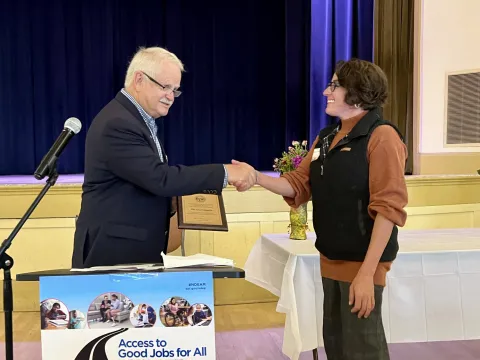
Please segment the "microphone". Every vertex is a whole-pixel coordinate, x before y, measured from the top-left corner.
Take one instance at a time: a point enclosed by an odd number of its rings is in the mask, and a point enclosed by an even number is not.
[[[66,146],[73,136],[79,133],[82,127],[80,120],[74,117],[70,117],[65,121],[63,130],[55,142],[46,155],[45,155],[34,173],[34,177],[38,180],[41,180],[51,172],[51,168],[56,165],[55,164],[60,155],[63,151]]]

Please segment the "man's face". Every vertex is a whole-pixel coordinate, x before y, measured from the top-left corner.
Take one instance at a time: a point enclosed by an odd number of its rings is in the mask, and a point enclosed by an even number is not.
[[[173,90],[177,90],[180,86],[181,78],[181,72],[179,67],[175,63],[168,61],[163,61],[157,68],[156,75],[146,72],[137,72],[134,79],[135,87],[139,101],[142,106],[147,113],[154,118],[158,118],[162,116],[166,116],[174,101],[174,94]]]

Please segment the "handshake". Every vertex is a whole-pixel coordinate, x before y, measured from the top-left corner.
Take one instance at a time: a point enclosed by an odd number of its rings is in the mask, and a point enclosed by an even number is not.
[[[237,191],[246,191],[257,183],[257,179],[258,173],[253,167],[246,163],[232,160],[232,164],[225,165],[228,175],[228,183],[236,187]]]

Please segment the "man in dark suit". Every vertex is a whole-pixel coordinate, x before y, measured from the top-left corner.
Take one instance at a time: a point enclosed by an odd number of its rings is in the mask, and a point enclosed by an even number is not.
[[[167,253],[170,219],[173,214],[172,197],[193,194],[205,191],[215,191],[220,193],[227,184],[240,181],[254,183],[256,175],[249,166],[214,164],[193,166],[169,165],[165,151],[157,136],[156,119],[167,115],[169,108],[180,94],[179,89],[183,64],[175,55],[161,48],[139,49],[132,60],[126,73],[125,86],[97,115],[89,128],[86,141],[85,170],[81,209],[76,225],[72,263],[73,268],[135,263],[162,263],[161,252]]]

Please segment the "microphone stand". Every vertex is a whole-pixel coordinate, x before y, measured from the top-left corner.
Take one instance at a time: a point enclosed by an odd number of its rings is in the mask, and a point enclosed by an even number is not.
[[[57,159],[53,160],[49,169],[49,174],[45,186],[21,219],[8,238],[4,240],[0,248],[0,268],[3,269],[4,275],[3,293],[5,322],[5,340],[6,360],[13,360],[13,323],[12,319],[13,309],[13,298],[11,272],[14,262],[13,258],[6,253],[13,241],[15,237],[41,201],[50,188],[50,187],[54,186],[58,178],[57,165]]]

